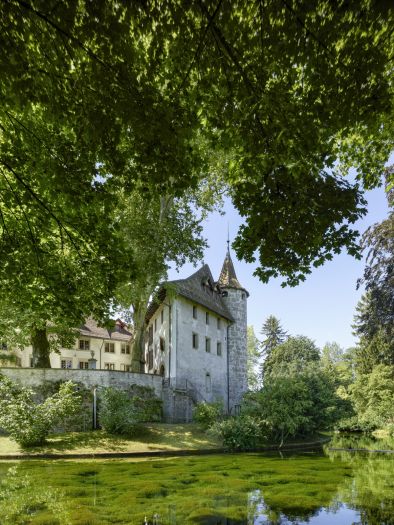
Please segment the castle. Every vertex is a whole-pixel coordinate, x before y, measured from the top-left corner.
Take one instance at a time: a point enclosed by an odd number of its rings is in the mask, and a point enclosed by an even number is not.
[[[158,301],[152,303],[147,313],[147,330],[145,360],[145,373],[160,373],[165,379],[165,383],[176,392],[185,392],[194,396],[194,401],[208,401],[221,400],[226,411],[232,413],[237,411],[243,394],[247,389],[247,298],[249,294],[241,285],[237,279],[232,260],[228,249],[218,281],[214,280],[208,264],[187,278],[168,282],[158,292]]]
[[[51,353],[51,370],[41,371],[45,380],[50,378],[83,380],[88,386],[120,386],[134,382],[154,387],[156,392],[163,400],[164,414],[167,421],[187,421],[191,419],[193,407],[197,402],[221,400],[226,413],[237,414],[243,393],[247,390],[247,304],[248,292],[238,281],[228,248],[219,278],[216,282],[207,264],[187,278],[167,282],[161,286],[146,315],[145,359],[144,374],[131,373],[131,350],[132,332],[118,319],[113,330],[101,328],[91,318],[82,326],[74,348],[61,349],[59,354]],[[17,352],[18,365],[24,369],[32,367],[32,348],[28,347]],[[38,382],[41,372],[37,369],[30,369],[29,381],[33,375]],[[14,378],[17,371],[8,369]],[[19,370],[23,373],[29,370]]]

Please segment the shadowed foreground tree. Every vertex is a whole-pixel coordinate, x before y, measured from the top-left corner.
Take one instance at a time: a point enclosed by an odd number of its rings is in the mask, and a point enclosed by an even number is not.
[[[234,244],[238,257],[250,262],[260,258],[256,274],[264,281],[281,274],[292,286],[303,280],[312,267],[321,265],[342,249],[358,257],[357,234],[350,226],[366,211],[361,187],[376,187],[393,144],[391,61],[393,50],[393,9],[388,5],[367,0],[339,6],[326,0],[310,3],[201,0],[187,4],[180,2],[106,2],[27,0],[1,1],[0,15],[0,234],[2,310],[7,317],[8,303],[22,315],[29,311],[36,316],[34,341],[47,353],[42,332],[48,318],[56,324],[57,317],[73,325],[88,310],[97,317],[106,317],[111,292],[122,280],[121,271],[134,263],[122,260],[116,220],[110,209],[117,189],[181,197],[186,190],[195,189],[209,170],[202,149],[222,156],[226,190],[244,220]],[[346,182],[343,177],[352,165],[358,170],[357,183]]]
[[[0,122],[7,133],[12,126],[18,135],[27,126],[26,115],[41,107],[48,127],[56,141],[60,123],[68,123],[70,133],[78,137],[80,151],[76,157],[82,164],[92,153],[115,184],[135,188],[136,182],[155,186],[161,194],[179,192],[197,183],[202,165],[197,135],[202,135],[211,148],[231,152],[231,160],[225,165],[230,197],[245,220],[234,243],[238,256],[253,262],[257,250],[260,262],[256,273],[262,280],[281,274],[294,285],[314,266],[319,266],[343,248],[357,256],[356,233],[350,227],[365,211],[360,187],[341,178],[352,165],[358,169],[358,181],[368,187],[377,185],[392,146],[392,91],[391,74],[393,9],[387,4],[368,0],[339,6],[326,0],[313,3],[279,2],[253,3],[242,0],[231,2],[158,3],[79,2],[77,10],[73,1],[56,2],[14,0],[2,3],[1,28],[0,88],[3,111]],[[47,182],[53,188],[59,182],[58,169]],[[71,185],[80,175],[77,170],[67,173]]]

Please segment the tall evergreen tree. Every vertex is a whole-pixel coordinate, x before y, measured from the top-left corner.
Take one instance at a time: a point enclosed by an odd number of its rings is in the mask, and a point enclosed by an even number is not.
[[[286,331],[282,327],[278,318],[271,314],[262,325],[261,334],[266,337],[261,343],[261,355],[266,358],[269,356],[274,348],[285,341],[288,336]]]

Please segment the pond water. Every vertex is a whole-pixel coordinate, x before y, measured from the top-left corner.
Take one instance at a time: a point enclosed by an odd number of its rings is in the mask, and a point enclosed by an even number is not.
[[[324,451],[269,455],[257,454],[222,455],[149,460],[134,462],[124,460],[88,461],[25,461],[17,463],[0,463],[0,525],[34,524],[39,525],[73,524],[84,525],[122,524],[181,525],[185,524],[208,525],[352,525],[394,525],[394,454],[373,454],[330,451],[327,446]],[[328,445],[343,447],[361,445],[342,438]],[[390,442],[379,446],[375,443],[374,448],[390,447]],[[364,441],[362,447],[373,446]]]

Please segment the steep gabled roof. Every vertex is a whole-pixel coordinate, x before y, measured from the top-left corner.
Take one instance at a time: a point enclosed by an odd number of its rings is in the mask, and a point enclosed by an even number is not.
[[[169,281],[161,287],[158,293],[158,301],[152,302],[147,312],[146,320],[149,321],[160,304],[164,299],[167,294],[166,290],[173,290],[175,294],[179,295],[188,299],[193,302],[202,306],[231,321],[235,321],[223,301],[220,291],[216,285],[209,267],[206,263],[205,265],[192,275],[185,279]]]
[[[230,251],[228,250],[225,258],[219,278],[217,284],[221,288],[232,288],[242,290],[246,292],[248,296],[249,294],[247,291],[239,282],[236,275],[233,263],[231,258]]]
[[[108,339],[128,342],[133,336],[132,332],[128,330],[126,325],[119,320],[116,321],[114,329],[112,330],[98,326],[97,322],[93,318],[88,318],[84,324],[80,328],[80,335],[85,336],[104,339]]]

